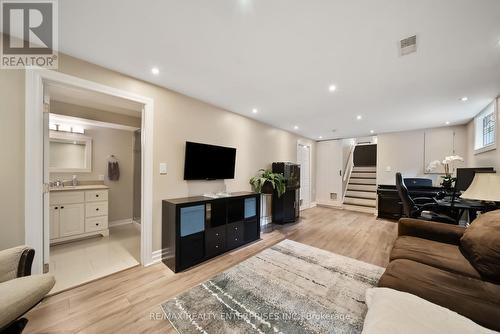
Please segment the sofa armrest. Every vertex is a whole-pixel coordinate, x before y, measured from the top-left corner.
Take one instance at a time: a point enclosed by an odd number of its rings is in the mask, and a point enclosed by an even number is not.
[[[29,276],[31,273],[31,268],[34,256],[34,249],[25,246],[16,247],[0,251],[0,282],[3,282],[20,277]]]
[[[445,243],[458,245],[460,243],[460,239],[465,231],[464,227],[442,223],[408,218],[399,219],[398,228],[398,236],[411,236]]]

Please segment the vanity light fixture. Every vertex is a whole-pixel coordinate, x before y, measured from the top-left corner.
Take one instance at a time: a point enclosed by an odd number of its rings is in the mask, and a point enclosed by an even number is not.
[[[67,132],[81,134],[85,134],[85,130],[83,127],[66,124],[62,124],[50,122],[49,125],[49,129],[53,131],[63,132]]]
[[[83,134],[85,133],[85,129],[81,127],[77,126],[72,126],[71,131],[73,133]]]
[[[465,96],[460,99],[462,102],[467,102],[468,101],[468,97]]]
[[[72,132],[71,129],[72,129],[70,125],[66,124],[56,124],[57,128],[57,131],[66,132]]]
[[[450,121],[446,121],[445,124],[445,125],[449,125],[450,123]]]

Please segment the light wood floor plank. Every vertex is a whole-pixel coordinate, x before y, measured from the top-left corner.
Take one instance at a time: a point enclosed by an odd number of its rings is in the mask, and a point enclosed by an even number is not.
[[[245,247],[230,252],[182,273],[175,274],[161,263],[146,268],[136,267],[47,298],[39,305],[28,313],[29,323],[24,333],[175,333],[175,329],[164,319],[155,320],[150,318],[152,313],[161,313],[161,303],[197,285],[215,275],[239,263],[265,249],[287,238],[292,240],[385,267],[388,263],[389,253],[397,233],[397,224],[386,220],[376,219],[373,215],[348,211],[320,207],[302,211],[300,223],[276,227],[273,231],[263,234],[261,240]]]

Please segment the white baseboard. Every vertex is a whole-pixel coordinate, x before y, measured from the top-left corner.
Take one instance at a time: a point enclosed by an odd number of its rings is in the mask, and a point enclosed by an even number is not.
[[[108,224],[109,227],[113,227],[123,225],[130,224],[134,222],[132,218],[128,219],[126,219],[111,221]]]
[[[152,256],[152,264],[153,264],[161,262],[164,257],[168,254],[169,250],[168,248],[164,248],[164,249],[153,251]]]

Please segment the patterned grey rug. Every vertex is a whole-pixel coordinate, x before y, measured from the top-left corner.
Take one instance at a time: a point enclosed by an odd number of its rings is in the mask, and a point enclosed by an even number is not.
[[[367,308],[364,301],[365,289],[375,286],[383,272],[383,268],[289,240],[285,240],[222,273],[161,305],[165,315],[179,333],[286,333],[361,333]]]

